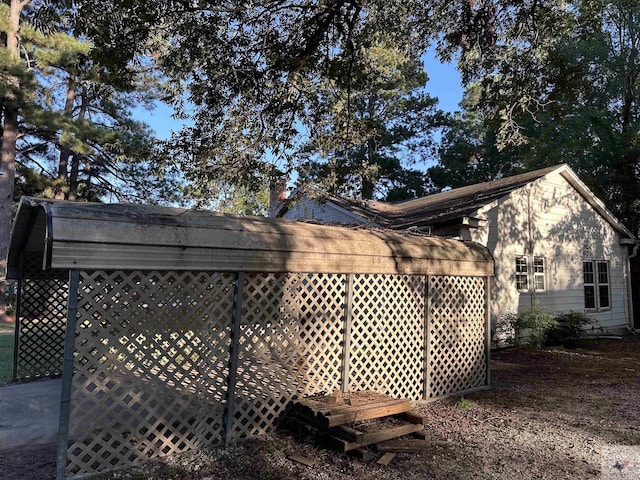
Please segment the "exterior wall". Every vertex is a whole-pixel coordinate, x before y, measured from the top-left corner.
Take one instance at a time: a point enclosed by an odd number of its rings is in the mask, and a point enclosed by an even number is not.
[[[304,197],[292,204],[290,208],[282,216],[282,218],[293,220],[316,220],[322,223],[338,223],[350,225],[356,225],[366,223],[366,220],[335,205],[330,202],[322,204]]]
[[[621,333],[628,324],[628,264],[626,247],[619,245],[620,236],[560,174],[551,174],[520,189],[478,212],[479,216],[486,218],[487,224],[470,231],[471,239],[488,247],[495,259],[496,276],[492,288],[492,324],[502,314],[516,311],[534,304],[552,312],[580,311],[588,314],[602,330],[593,333]],[[609,264],[611,308],[600,312],[584,309],[583,260],[607,260]],[[518,292],[515,285],[515,260],[518,255],[540,256],[545,259],[546,293]]]

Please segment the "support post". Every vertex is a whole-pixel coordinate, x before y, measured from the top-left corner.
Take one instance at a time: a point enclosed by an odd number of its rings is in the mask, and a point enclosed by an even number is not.
[[[490,354],[491,340],[491,325],[490,304],[491,282],[491,277],[487,276],[485,283],[485,313],[486,317],[485,334],[485,346],[486,368],[486,385],[490,387],[491,381]]]
[[[19,261],[19,277],[17,281],[16,290],[15,320],[13,362],[12,380],[15,382],[18,378],[18,372],[20,332],[20,322],[22,306],[22,293],[24,270],[24,252],[20,252]]]
[[[350,364],[350,347],[351,339],[352,317],[353,289],[353,274],[347,274],[346,282],[345,301],[344,323],[343,336],[342,378],[341,381],[342,392],[347,393],[349,386]]]
[[[79,287],[79,275],[78,271],[73,270],[69,272],[69,290],[67,302],[67,316],[65,334],[64,354],[62,380],[60,419],[58,434],[57,461],[56,466],[56,480],[64,480],[66,476],[66,466],[68,446],[70,413],[73,371],[74,365],[74,350],[77,316],[78,291]]]
[[[242,315],[242,307],[243,289],[245,278],[245,272],[239,272],[237,278],[235,291],[233,321],[231,329],[231,338],[229,368],[224,425],[224,443],[227,444],[232,440],[235,403],[235,394],[237,379],[237,375],[239,352],[240,327]]]
[[[429,368],[430,356],[430,328],[431,296],[430,288],[431,280],[431,276],[425,276],[425,302],[424,325],[424,364],[423,368],[424,382],[424,399],[426,400],[430,398],[429,374],[430,370]]]

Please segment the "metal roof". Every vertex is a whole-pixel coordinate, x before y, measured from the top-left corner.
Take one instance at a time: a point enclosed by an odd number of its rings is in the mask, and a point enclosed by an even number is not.
[[[44,269],[113,270],[203,270],[261,272],[371,273],[473,275],[493,275],[493,259],[486,248],[470,242],[396,232],[308,224],[277,219],[232,215],[213,212],[141,205],[81,203],[37,199],[23,197],[13,225],[8,265],[9,278],[19,277],[20,255],[42,255]]]

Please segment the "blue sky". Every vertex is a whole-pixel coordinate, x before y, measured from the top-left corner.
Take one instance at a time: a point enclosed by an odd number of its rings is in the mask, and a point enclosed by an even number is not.
[[[428,92],[439,99],[439,107],[444,110],[449,112],[453,112],[459,109],[459,104],[462,99],[461,77],[456,68],[454,63],[440,63],[435,57],[433,49],[430,49],[424,57],[425,67],[429,77],[427,88]]]
[[[439,107],[444,110],[450,112],[458,110],[458,105],[462,98],[461,78],[453,63],[442,64],[435,57],[432,49],[424,55],[425,68],[429,76],[427,87],[428,92],[439,99]],[[148,124],[155,132],[158,138],[165,139],[169,137],[172,131],[177,131],[185,123],[172,118],[173,108],[159,103],[153,111],[146,111],[140,108],[134,111],[136,118]]]

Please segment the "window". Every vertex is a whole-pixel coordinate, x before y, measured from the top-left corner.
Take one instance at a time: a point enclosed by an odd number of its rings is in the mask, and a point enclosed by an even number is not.
[[[517,256],[516,259],[515,272],[516,270],[516,286],[519,291],[528,291],[528,262],[526,256]]]
[[[544,258],[540,257],[534,257],[533,273],[534,277],[534,287],[536,292],[542,292],[546,290],[545,271],[545,265]]]
[[[534,288],[536,292],[544,292],[546,289],[545,262],[544,257],[534,257],[532,267],[532,271],[529,270],[529,256],[516,256],[515,272],[516,270],[516,286],[519,292],[528,292],[530,288],[530,284]],[[532,275],[531,283],[529,279],[530,272]]]
[[[608,262],[602,261],[597,261],[598,277],[598,304],[601,309],[610,308],[609,287],[609,281]]]
[[[600,310],[611,308],[610,298],[609,265],[607,261],[583,261],[583,268],[584,297],[585,305],[585,309]]]
[[[593,262],[583,262],[583,277],[584,289],[585,309],[596,309],[595,290],[595,279],[594,275]]]

